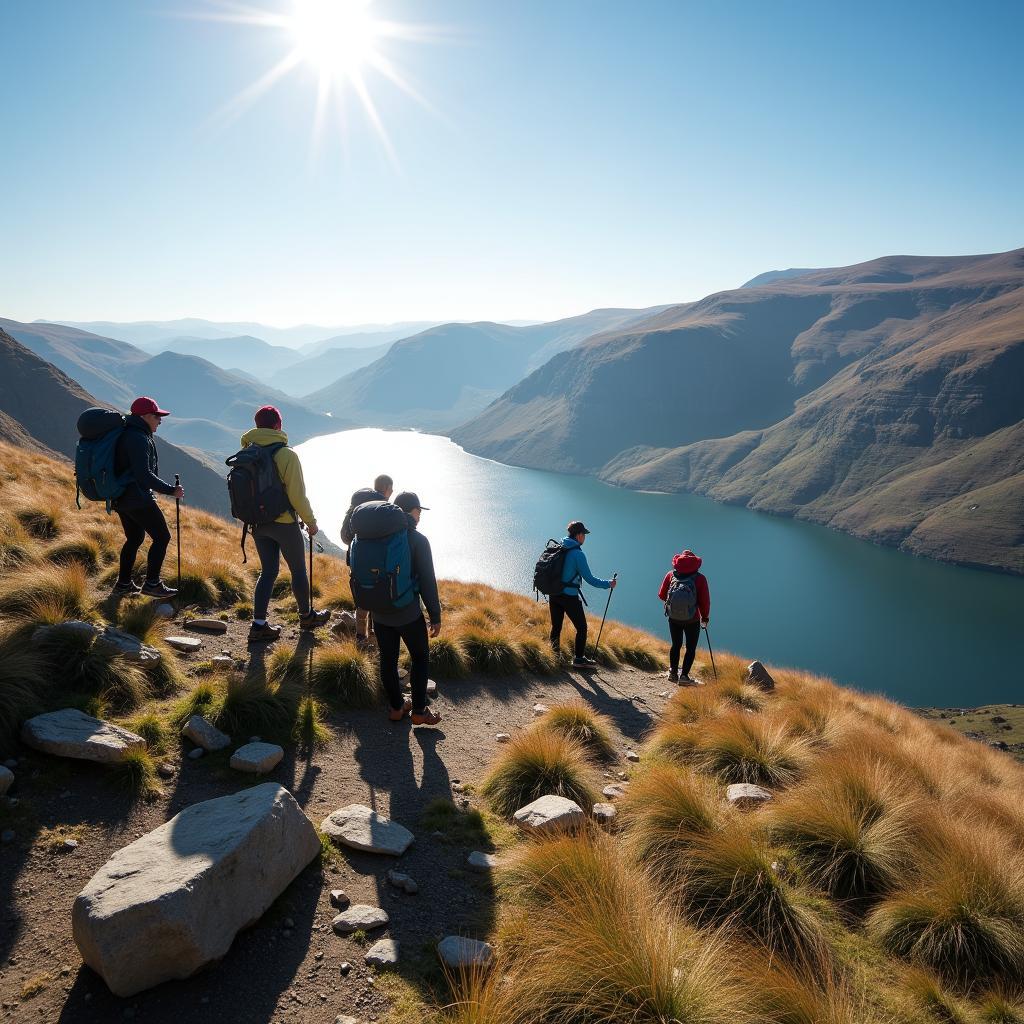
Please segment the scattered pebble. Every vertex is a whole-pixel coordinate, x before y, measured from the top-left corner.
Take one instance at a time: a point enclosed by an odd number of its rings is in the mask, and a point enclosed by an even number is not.
[[[330,897],[330,901],[333,906],[341,910],[347,908],[351,902],[350,899],[344,891],[339,889],[331,890]]]
[[[78,848],[79,844],[77,840],[69,838],[63,841],[63,850],[70,852]]]
[[[343,976],[347,976],[350,973],[352,965],[348,962],[342,962],[339,967],[340,974]]]
[[[499,733],[495,735],[495,740],[500,743],[504,743],[508,742],[511,738],[510,734],[504,733]]]
[[[536,703],[533,707],[533,713],[536,717],[544,714],[549,711],[549,707],[541,703]]]
[[[175,773],[175,769],[173,765],[165,762],[160,764],[157,769],[158,773],[162,778],[167,779],[174,777]]]
[[[636,763],[640,761],[640,755],[635,752],[636,751],[626,751],[625,756],[628,761]]]
[[[401,889],[410,895],[418,893],[418,886],[414,879],[409,875],[392,869],[388,871],[388,881],[397,888]]]
[[[188,757],[193,760],[196,760],[202,757],[204,753],[203,747],[197,747],[188,753]]]

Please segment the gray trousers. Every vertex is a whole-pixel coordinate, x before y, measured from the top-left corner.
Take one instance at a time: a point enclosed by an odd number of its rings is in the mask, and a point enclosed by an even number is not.
[[[308,614],[310,610],[310,587],[306,567],[306,548],[304,536],[297,522],[257,525],[251,530],[261,563],[261,571],[256,583],[253,604],[253,618],[260,620],[266,619],[274,585],[278,576],[282,554],[291,573],[291,586],[300,614]]]

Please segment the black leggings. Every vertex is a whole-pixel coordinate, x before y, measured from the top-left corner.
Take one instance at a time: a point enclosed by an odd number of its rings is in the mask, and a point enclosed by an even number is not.
[[[164,515],[156,502],[152,501],[139,507],[116,511],[122,525],[126,539],[120,554],[119,567],[119,581],[125,583],[131,580],[137,554],[147,534],[151,540],[147,561],[146,580],[154,583],[160,580],[162,566],[171,537]]]
[[[429,671],[429,642],[426,622],[422,614],[411,622],[400,626],[385,625],[374,619],[373,628],[378,642],[381,679],[390,707],[395,710],[402,709],[404,702],[398,671],[400,642],[404,641],[411,657],[411,685],[413,710],[418,713],[427,708],[427,687]]]
[[[696,618],[689,622],[669,620],[669,625],[672,643],[670,651],[670,668],[677,671],[679,664],[680,649],[685,638],[686,649],[682,667],[682,675],[688,675],[693,663],[695,656],[700,634],[700,619]]]
[[[560,595],[553,595],[549,600],[551,623],[550,642],[555,649],[559,647],[564,618],[568,616],[576,631],[574,653],[577,658],[585,656],[587,637],[587,622],[583,603],[578,596]]]

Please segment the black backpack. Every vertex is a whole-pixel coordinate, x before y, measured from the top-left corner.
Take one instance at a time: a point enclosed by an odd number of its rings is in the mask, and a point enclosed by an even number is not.
[[[274,456],[279,449],[287,446],[283,442],[265,446],[250,444],[224,461],[230,467],[227,482],[232,516],[243,522],[241,546],[243,554],[243,563],[247,561],[245,547],[247,533],[252,526],[271,523],[291,508],[284,486],[274,461]]]
[[[533,588],[537,595],[543,594],[549,597],[561,594],[564,588],[562,576],[567,549],[558,541],[550,538],[536,564],[534,573]]]

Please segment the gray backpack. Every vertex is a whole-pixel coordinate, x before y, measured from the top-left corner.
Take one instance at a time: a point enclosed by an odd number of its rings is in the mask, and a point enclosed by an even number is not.
[[[670,582],[665,603],[665,614],[671,621],[686,622],[692,621],[698,614],[697,601],[696,574],[681,576],[675,572]]]

